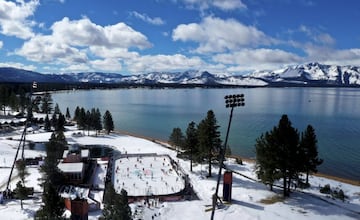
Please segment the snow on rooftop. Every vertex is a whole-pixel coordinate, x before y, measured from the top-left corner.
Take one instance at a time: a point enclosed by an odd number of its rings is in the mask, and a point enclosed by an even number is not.
[[[79,163],[60,163],[59,162],[58,167],[62,172],[67,173],[81,173],[83,171],[84,167],[84,163],[77,162]]]

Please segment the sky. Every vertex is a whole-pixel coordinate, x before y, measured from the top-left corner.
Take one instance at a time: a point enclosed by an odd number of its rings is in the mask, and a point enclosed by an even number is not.
[[[97,71],[129,75],[147,73],[155,71],[174,72],[193,70],[207,71],[214,73],[246,74],[254,71],[279,69],[286,66],[314,62],[341,65],[360,65],[360,30],[358,26],[360,19],[360,2],[355,0],[192,0],[0,0],[0,67],[13,67],[45,73],[80,72],[90,72]]]

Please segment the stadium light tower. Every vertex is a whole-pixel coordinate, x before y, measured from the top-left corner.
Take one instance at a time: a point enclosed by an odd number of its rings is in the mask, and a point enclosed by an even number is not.
[[[225,107],[227,108],[231,108],[229,120],[224,146],[220,153],[221,153],[219,167],[219,171],[217,181],[216,190],[212,197],[212,207],[211,220],[213,220],[215,212],[217,201],[219,199],[218,194],[219,187],[221,176],[222,171],[223,163],[225,156],[228,138],[229,133],[232,119],[233,111],[235,107],[238,107],[245,106],[245,103],[244,94],[235,94],[233,95],[227,95],[224,97],[225,101]]]

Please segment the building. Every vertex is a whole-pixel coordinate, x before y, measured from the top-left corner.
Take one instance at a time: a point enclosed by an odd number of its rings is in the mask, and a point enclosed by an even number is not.
[[[87,149],[80,149],[80,147],[76,145],[72,145],[69,150],[65,150],[63,154],[63,159],[58,165],[59,170],[63,173],[65,178],[65,182],[69,184],[82,184],[84,181],[84,177],[88,162],[89,158],[89,150]]]

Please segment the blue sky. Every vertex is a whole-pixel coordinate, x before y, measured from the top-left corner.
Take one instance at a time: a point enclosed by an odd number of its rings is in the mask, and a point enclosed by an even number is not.
[[[319,62],[327,64],[348,65],[360,65],[360,2],[355,0],[192,0],[0,0],[0,66],[11,66],[46,73],[98,71],[120,73],[126,75],[145,73],[156,71],[165,71],[206,70],[213,73],[222,73],[243,74],[259,70],[279,69],[285,66],[310,62]]]

